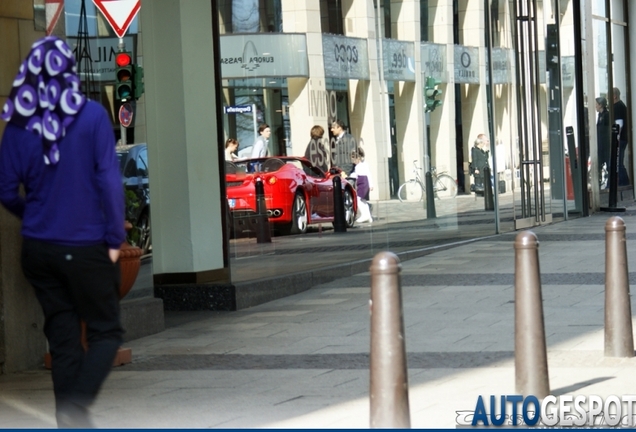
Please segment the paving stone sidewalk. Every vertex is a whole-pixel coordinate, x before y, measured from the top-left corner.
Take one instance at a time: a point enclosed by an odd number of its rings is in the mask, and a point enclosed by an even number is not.
[[[168,328],[164,332],[125,344],[133,350],[134,363],[113,370],[93,410],[97,426],[104,428],[200,428],[365,428],[369,427],[369,371],[370,321],[369,311],[370,273],[362,273],[312,288],[299,294],[238,312],[168,313]],[[474,410],[477,396],[514,394],[514,241],[516,232],[469,243],[403,262],[401,274],[407,351],[411,421],[414,428],[453,428],[464,412]],[[619,395],[633,393],[636,386],[636,358],[606,358],[603,354],[604,292],[604,226],[609,214],[600,214],[532,229],[538,236],[550,383],[552,394]],[[49,373],[43,369],[0,376],[0,426],[12,428],[54,427],[53,400]],[[636,257],[636,209],[631,208],[622,216],[626,223],[630,266]],[[636,280],[634,271],[629,280]]]

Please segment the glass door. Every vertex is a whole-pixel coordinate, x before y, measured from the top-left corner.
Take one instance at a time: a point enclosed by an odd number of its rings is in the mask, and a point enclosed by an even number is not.
[[[518,189],[515,198],[515,230],[552,222],[551,205],[550,162],[549,156],[550,152],[548,136],[544,133],[547,117],[547,100],[548,90],[546,83],[545,58],[543,8],[543,0],[521,0],[514,2],[515,38],[515,57],[518,111],[518,127],[517,150],[519,158],[516,170]]]

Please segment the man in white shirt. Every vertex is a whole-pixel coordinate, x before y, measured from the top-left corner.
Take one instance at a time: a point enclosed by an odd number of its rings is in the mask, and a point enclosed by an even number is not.
[[[268,154],[268,141],[271,134],[271,130],[268,124],[261,124],[258,129],[259,135],[254,144],[252,150],[251,154],[251,158],[257,158],[266,157]]]

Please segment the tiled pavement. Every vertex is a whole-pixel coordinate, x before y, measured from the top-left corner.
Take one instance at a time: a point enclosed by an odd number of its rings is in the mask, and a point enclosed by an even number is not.
[[[296,295],[237,312],[168,313],[168,330],[125,344],[133,350],[134,363],[113,370],[93,410],[98,427],[327,427],[369,427],[369,272],[330,282]],[[514,393],[514,234],[505,234],[436,252],[401,263],[406,346],[408,352],[410,412],[413,427],[455,427],[457,416],[474,409],[478,395],[502,395]],[[556,395],[568,393],[601,395],[634,393],[636,386],[636,359],[605,358],[603,354],[604,278],[604,226],[609,214],[597,215],[532,229],[538,236],[551,393]],[[49,427],[54,426],[52,394],[49,373],[43,370],[0,376],[0,417],[3,427]],[[631,208],[623,215],[628,231],[628,257],[636,257],[636,208]]]

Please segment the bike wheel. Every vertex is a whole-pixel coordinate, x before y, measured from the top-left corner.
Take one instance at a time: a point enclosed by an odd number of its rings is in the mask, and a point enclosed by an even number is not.
[[[398,197],[401,202],[410,201],[421,201],[423,196],[423,188],[421,184],[415,180],[409,180],[401,185],[398,191]]]
[[[452,198],[456,197],[457,193],[457,184],[455,180],[449,175],[443,174],[438,176],[435,184],[435,190],[437,198],[443,199],[448,198]]]

